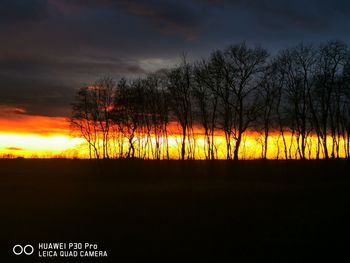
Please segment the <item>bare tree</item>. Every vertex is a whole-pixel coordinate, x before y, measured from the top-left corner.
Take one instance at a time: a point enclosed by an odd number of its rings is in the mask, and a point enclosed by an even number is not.
[[[174,115],[181,127],[182,132],[181,147],[181,159],[184,160],[187,152],[189,158],[193,158],[195,154],[193,144],[193,130],[192,107],[192,94],[191,94],[193,82],[192,67],[186,60],[184,55],[182,62],[182,64],[171,70],[168,75],[168,88],[171,98],[171,107]],[[189,148],[186,152],[186,145]]]
[[[340,41],[332,41],[318,47],[301,44],[283,51],[268,64],[269,53],[260,47],[250,48],[244,43],[229,46],[225,49],[212,52],[209,58],[190,65],[183,56],[181,64],[171,69],[148,74],[142,78],[128,80],[122,79],[116,84],[110,77],[102,78],[91,85],[78,90],[72,109],[70,123],[73,130],[86,140],[90,158],[108,158],[112,157],[170,159],[168,126],[171,121],[179,124],[181,142],[178,146],[180,160],[196,158],[196,137],[199,131],[203,131],[205,159],[214,159],[218,157],[215,137],[222,130],[226,143],[226,158],[237,160],[244,157],[244,140],[246,132],[255,128],[261,135],[261,157],[266,159],[269,154],[271,131],[277,132],[277,159],[280,152],[280,139],[283,138],[284,158],[311,158],[315,150],[315,158],[340,158],[344,156],[350,159],[350,58],[347,46]],[[314,145],[315,135],[318,141]]]
[[[350,62],[349,58],[347,58],[347,62],[344,66],[342,77],[342,89],[340,117],[341,130],[343,141],[343,145],[345,157],[349,159],[350,157]]]
[[[97,117],[93,114],[91,100],[88,87],[83,87],[78,90],[75,98],[75,102],[72,105],[72,114],[70,120],[70,126],[73,131],[78,133],[78,135],[85,139],[88,144],[89,154],[90,158],[96,157],[98,160],[100,156],[98,146]]]
[[[223,130],[225,138],[226,144],[226,159],[232,159],[232,145],[231,143],[233,134],[234,126],[233,120],[234,110],[232,106],[234,103],[232,93],[228,84],[229,69],[227,64],[225,60],[225,56],[221,50],[217,50],[211,54],[210,61],[212,76],[211,89],[213,93],[215,98],[218,99],[218,108],[217,110],[218,118],[214,120],[218,123],[215,126]]]
[[[151,148],[153,157],[155,159],[160,159],[162,152],[162,144],[165,146],[166,158],[169,159],[168,141],[167,128],[169,121],[169,104],[170,98],[165,86],[166,77],[165,72],[160,71],[148,75],[144,82],[145,95],[146,99],[146,114],[148,119],[147,123],[149,127],[147,128],[148,138],[151,140],[149,146]],[[154,144],[151,139],[151,138],[154,138]]]
[[[217,90],[218,90],[221,80],[220,76],[216,74],[217,72],[214,65],[211,61],[202,60],[201,62],[196,65],[194,72],[195,80],[195,84],[193,89],[193,93],[197,106],[199,110],[199,120],[204,130],[204,151],[206,155],[206,159],[215,159],[217,155],[216,151],[215,140],[215,131],[216,127],[218,103],[219,99]]]
[[[336,102],[337,98],[336,89],[339,76],[343,69],[348,53],[346,45],[337,41],[333,41],[320,46],[318,54],[316,84],[312,92],[313,95],[311,103],[314,110],[313,118],[315,122],[319,123],[319,129],[317,132],[322,142],[324,156],[327,160],[329,157],[329,151],[327,143],[327,139],[330,131],[333,139],[333,143],[331,155],[334,159],[335,155],[334,149],[335,143],[335,136],[337,128],[336,119],[338,107]]]
[[[127,158],[134,158],[136,153],[135,145],[136,133],[138,128],[142,126],[142,121],[140,117],[140,97],[138,93],[138,85],[140,80],[135,80],[129,84],[125,79],[121,79],[118,83],[117,87],[117,91],[114,102],[115,104],[113,114],[113,121],[119,126],[119,130],[122,134],[124,138],[128,141],[129,146],[126,155]]]
[[[109,158],[109,144],[110,126],[111,126],[110,122],[111,118],[110,114],[113,109],[114,105],[114,92],[116,84],[113,79],[109,77],[106,77],[99,80],[90,88],[94,98],[96,99],[94,105],[95,110],[98,118],[100,133],[102,137],[102,150],[103,158]]]
[[[113,79],[106,77],[96,81],[93,85],[79,89],[79,90],[76,96],[76,101],[73,105],[73,110],[71,120],[71,125],[73,129],[77,129],[80,131],[80,135],[88,141],[89,149],[89,154],[92,158],[92,149],[96,158],[109,158],[109,147],[110,117],[110,113],[113,109],[113,97],[115,85]]]
[[[284,73],[284,89],[286,98],[285,105],[287,109],[287,113],[289,116],[289,128],[296,137],[296,145],[298,154],[301,159],[306,159],[306,149],[309,136],[311,132],[311,122],[310,124],[311,113],[309,101],[310,101],[310,92],[313,85],[315,68],[315,51],[311,45],[301,44],[297,46],[283,51],[280,58],[284,63],[280,63],[281,69]]]
[[[232,100],[229,102],[233,110],[232,112],[233,136],[235,143],[233,158],[235,160],[239,160],[239,151],[243,135],[249,127],[252,122],[256,120],[258,112],[257,101],[257,88],[265,68],[265,64],[268,57],[268,52],[260,47],[250,48],[244,43],[241,44],[233,45],[224,50],[224,56],[225,62],[224,73],[225,85],[227,86],[232,96]]]
[[[279,88],[281,84],[280,79],[278,74],[277,63],[274,62],[269,65],[266,68],[258,90],[259,98],[259,104],[261,108],[257,121],[258,129],[263,135],[262,148],[262,152],[261,157],[266,160],[269,146],[269,137],[271,129],[274,129],[274,127],[278,102]]]

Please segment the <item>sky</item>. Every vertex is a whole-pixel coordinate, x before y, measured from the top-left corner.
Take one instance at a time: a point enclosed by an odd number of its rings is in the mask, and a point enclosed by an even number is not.
[[[337,0],[328,1],[304,0],[284,1],[280,0],[140,0],[0,0],[0,119],[9,121],[14,119],[25,122],[31,116],[53,117],[61,123],[70,113],[70,105],[73,101],[75,92],[79,87],[91,84],[100,77],[109,76],[116,78],[141,76],[148,72],[174,65],[183,51],[193,60],[208,56],[212,50],[224,48],[228,45],[244,41],[251,45],[260,45],[275,53],[282,48],[290,47],[302,41],[318,43],[330,40],[341,40],[350,44],[350,2]],[[10,122],[2,121],[1,130]]]

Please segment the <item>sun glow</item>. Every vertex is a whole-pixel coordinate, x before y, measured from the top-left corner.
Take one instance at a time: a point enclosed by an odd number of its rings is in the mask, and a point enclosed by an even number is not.
[[[78,146],[84,143],[82,138],[71,138],[66,135],[59,135],[49,136],[30,134],[0,134],[0,155],[10,157],[24,157],[28,158],[33,157],[47,158],[52,157],[75,157]]]
[[[84,139],[72,135],[66,118],[24,115],[19,109],[11,109],[13,113],[6,117],[0,115],[0,157],[7,158],[14,158],[18,157],[31,158],[89,158],[89,149],[88,145]],[[182,141],[181,132],[177,126],[173,124],[169,126],[169,133],[167,138],[157,138],[153,135],[149,136],[137,134],[133,140],[133,144],[136,158],[151,159],[156,158],[156,149],[155,145],[158,144],[159,148],[158,158],[163,159],[180,159],[181,155],[181,147]],[[267,159],[283,159],[287,158],[298,159],[298,150],[296,138],[286,133],[284,139],[277,133],[271,133],[268,140]],[[257,159],[262,158],[263,144],[264,138],[260,133],[250,131],[244,134],[239,152],[239,159]],[[201,129],[196,128],[193,138],[186,142],[186,152],[192,152],[192,157],[187,154],[185,158],[206,159],[208,154],[206,140]],[[109,155],[111,158],[126,157],[129,149],[129,141],[125,138],[120,140],[120,134],[115,134],[109,143]],[[214,137],[215,155],[216,159],[226,159],[226,141],[224,135],[221,131],[217,131]],[[309,136],[306,149],[306,158],[311,159],[316,158],[317,148],[318,143],[316,136]],[[339,157],[345,157],[344,140],[339,140]],[[328,143],[330,149],[332,149],[332,142],[330,137]],[[321,159],[323,155],[321,151],[320,155]],[[234,145],[234,139],[231,144]]]
[[[0,108],[2,115],[0,115],[0,157],[7,158],[19,157],[32,158],[66,157],[71,158],[79,154],[79,145],[84,143],[83,139],[75,137],[76,138],[71,137],[68,123],[66,118],[60,117],[52,117],[31,115],[27,115],[25,109],[19,108],[1,106]]]
[[[0,133],[0,157],[7,158],[23,157],[26,158],[89,158],[88,146],[84,139],[63,134],[49,135],[27,134],[20,133],[16,134],[4,133]],[[248,133],[243,139],[239,153],[240,159],[257,159],[261,158],[262,146],[259,135],[254,133]],[[269,144],[267,154],[267,159],[285,159],[285,154],[282,139],[277,135],[272,134],[269,138]],[[153,159],[153,148],[156,143],[155,137],[150,139],[148,146],[146,146],[146,135],[139,140],[134,142],[135,150],[135,157],[140,158]],[[181,148],[181,136],[174,134],[168,137],[168,151],[170,159],[179,159]],[[193,148],[195,159],[206,159],[205,144],[205,139],[203,135],[196,135],[193,142],[194,148]],[[224,136],[220,135],[216,135],[214,140],[215,142],[216,159],[226,159],[226,144]],[[293,159],[298,159],[296,143],[288,134],[285,138],[288,144],[288,155]],[[309,140],[309,145],[307,149],[307,158],[312,159],[316,157],[316,149],[317,139],[312,136]],[[125,155],[128,149],[127,141],[125,139],[123,151]],[[162,149],[161,159],[168,158],[165,154],[164,147]],[[149,147],[144,149],[141,155],[139,155],[139,147]],[[344,156],[344,152],[341,147],[339,155]],[[160,144],[165,146],[165,140],[161,140]],[[110,157],[116,157],[111,153]],[[331,146],[329,141],[329,148]]]

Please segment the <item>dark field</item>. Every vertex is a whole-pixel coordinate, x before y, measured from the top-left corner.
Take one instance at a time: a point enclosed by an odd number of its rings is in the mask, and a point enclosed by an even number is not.
[[[77,259],[64,260],[31,256],[14,256],[12,250],[13,244],[32,244],[36,248],[38,242],[96,242],[101,250],[107,250],[108,258],[87,259],[86,262],[136,262],[160,261],[165,262],[207,262],[350,262],[350,161],[247,161],[237,162],[217,161],[213,162],[197,161],[153,161],[119,160],[99,162],[84,160],[0,160],[1,248],[1,262],[77,262]]]

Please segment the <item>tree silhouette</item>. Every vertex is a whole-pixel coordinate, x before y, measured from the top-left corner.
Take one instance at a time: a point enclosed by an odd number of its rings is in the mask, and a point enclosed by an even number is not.
[[[186,144],[188,147],[187,153],[189,157],[194,155],[193,143],[192,139],[193,132],[192,103],[192,89],[193,85],[192,70],[192,66],[186,61],[186,57],[184,56],[181,64],[170,71],[168,75],[168,88],[171,98],[171,107],[174,115],[181,127],[182,132],[181,147],[181,159],[184,160],[186,156]],[[186,143],[187,140],[188,146]]]
[[[79,89],[79,90],[76,96],[76,101],[72,106],[73,110],[70,122],[72,129],[80,131],[80,135],[86,140],[89,146],[89,156],[92,157],[92,151],[96,158],[109,158],[109,152],[108,145],[109,147],[110,117],[110,113],[113,109],[113,100],[115,84],[111,78],[106,77],[96,81],[93,85]]]
[[[283,50],[273,57],[262,47],[249,47],[243,42],[211,53],[209,57],[191,63],[183,56],[180,64],[170,69],[146,74],[141,78],[128,79],[122,78],[116,83],[112,78],[106,77],[98,80],[92,85],[78,89],[73,107],[70,122],[72,130],[87,141],[90,158],[113,158],[170,159],[169,123],[179,125],[181,141],[177,148],[181,160],[198,158],[197,152],[202,150],[204,158],[211,160],[218,158],[220,150],[229,159],[237,160],[241,158],[241,147],[244,143],[244,137],[248,131],[257,131],[260,135],[261,151],[260,158],[267,159],[269,155],[271,132],[275,136],[276,157],[287,159],[333,158],[350,157],[350,57],[347,45],[339,41],[332,41],[318,46],[303,43]],[[215,137],[224,135],[225,141],[225,149],[219,147]],[[202,144],[195,143],[203,138]]]

